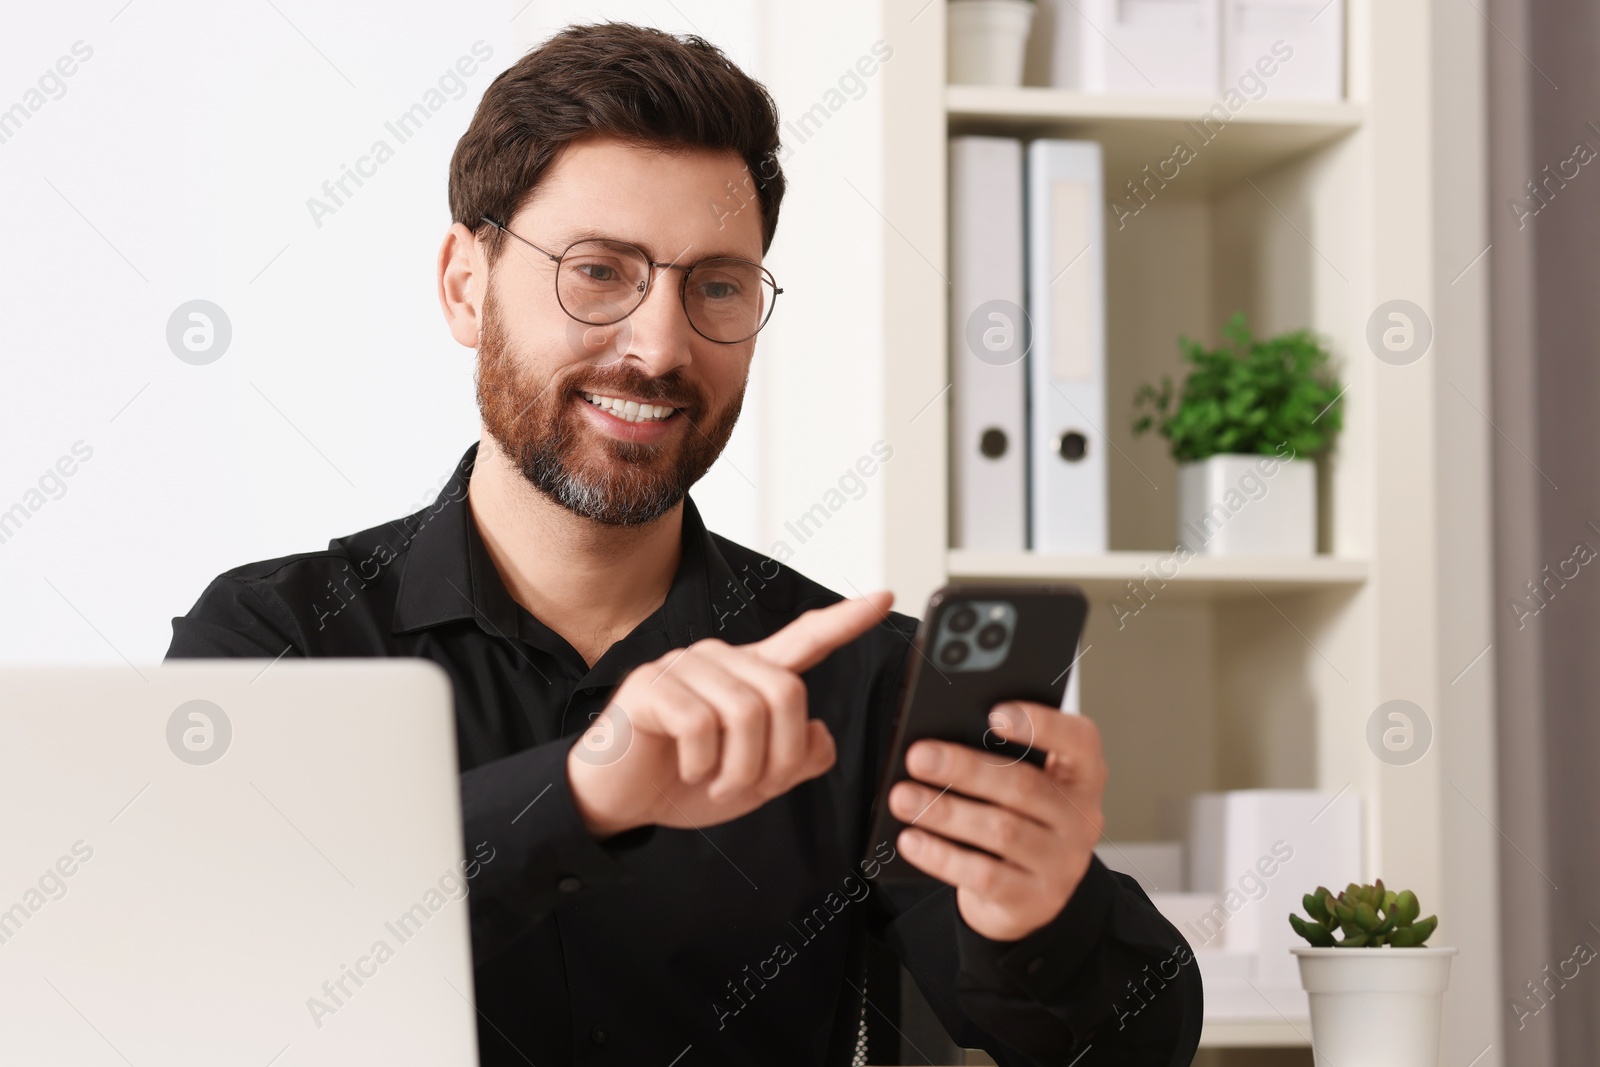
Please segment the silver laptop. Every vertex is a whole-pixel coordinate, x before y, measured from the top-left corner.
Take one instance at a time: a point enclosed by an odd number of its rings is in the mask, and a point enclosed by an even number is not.
[[[425,660],[204,660],[153,667],[0,669],[0,1064],[287,1067],[364,1064],[476,1065],[467,894],[490,855],[464,856],[451,691],[445,672]]]

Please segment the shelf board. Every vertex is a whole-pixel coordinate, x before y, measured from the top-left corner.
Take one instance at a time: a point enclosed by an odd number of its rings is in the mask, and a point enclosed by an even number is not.
[[[1366,561],[1325,556],[1298,558],[1194,556],[1180,565],[1172,552],[1113,552],[1096,555],[1069,555],[1023,552],[993,552],[957,549],[947,553],[947,572],[951,578],[1009,581],[1065,580],[1080,584],[1091,597],[1126,595],[1125,583],[1172,575],[1164,588],[1152,582],[1152,590],[1177,597],[1213,599],[1276,592],[1295,592],[1357,587],[1368,579]]]
[[[1310,1020],[1263,1019],[1259,1020],[1207,1020],[1203,1022],[1200,1048],[1254,1047],[1309,1047]]]
[[[947,85],[946,106],[950,134],[983,133],[1025,137],[1060,137],[1098,140],[1104,147],[1107,198],[1124,195],[1126,182],[1141,178],[1144,166],[1167,181],[1167,188],[1155,187],[1156,195],[1194,196],[1229,186],[1345,136],[1360,126],[1365,116],[1364,106],[1345,102],[1276,101],[1269,97],[1248,102],[1221,125],[1214,123],[1203,137],[1199,120],[1220,101],[1206,98],[1107,96],[1047,88]],[[1157,166],[1171,158],[1179,141],[1187,144],[1195,156],[1189,163]]]

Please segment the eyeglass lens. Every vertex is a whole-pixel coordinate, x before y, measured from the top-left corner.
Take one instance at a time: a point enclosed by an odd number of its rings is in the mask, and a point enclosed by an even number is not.
[[[572,246],[560,260],[557,289],[561,306],[574,318],[596,324],[614,323],[632,313],[644,300],[651,266],[641,252],[631,246],[603,240],[588,240]],[[708,339],[728,343],[745,340],[759,331],[770,313],[775,295],[770,277],[757,265],[736,259],[713,259],[700,262],[689,272],[683,292],[684,309],[692,326]]]

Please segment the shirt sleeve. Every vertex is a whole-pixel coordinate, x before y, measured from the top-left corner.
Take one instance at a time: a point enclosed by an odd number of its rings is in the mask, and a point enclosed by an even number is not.
[[[497,859],[484,864],[470,887],[469,904],[474,962],[479,967],[548,915],[562,902],[593,888],[619,883],[630,877],[622,856],[650,840],[655,827],[641,827],[598,841],[583,824],[570,789],[566,756],[579,737],[572,735],[481,765],[461,775],[464,828],[469,846],[486,841]]]
[[[239,658],[291,656],[300,657],[307,655],[307,642],[291,614],[276,601],[269,603],[254,585],[229,575],[221,575],[209,584],[188,614],[172,618],[173,637],[165,658]]]
[[[640,828],[598,842],[583,824],[570,789],[565,760],[576,736],[545,743],[475,767],[460,774],[464,842],[478,861],[468,897],[474,962],[478,967],[551,913],[560,903],[593,888],[621,881],[628,876],[622,855],[648,840],[652,828]],[[165,659],[200,658],[308,657],[319,654],[271,590],[225,574],[212,582],[186,616],[173,618],[173,638]]]
[[[953,1039],[964,1047],[984,1049],[1003,1067],[1190,1064],[1198,1046],[1203,1006],[1201,979],[1189,944],[1153,905],[1133,878],[1110,870],[1095,856],[1081,882],[1056,919],[1018,941],[994,941],[972,930],[959,915],[954,889],[930,878],[906,882],[880,882],[873,896],[872,929],[900,958]],[[891,723],[904,672],[904,656],[874,697],[881,703],[873,710]],[[881,752],[889,751],[889,729],[883,730]]]
[[[964,1011],[989,1034],[1004,1035],[1004,1047],[1015,1053],[999,1063],[1055,1063],[1081,1056],[1080,1064],[1189,1064],[1198,1046],[1203,1008],[1202,983],[1189,944],[1153,906],[1132,877],[1107,869],[1096,856],[1076,892],[1056,920],[1018,942],[995,942],[973,931],[956,915],[959,968],[955,986]]]

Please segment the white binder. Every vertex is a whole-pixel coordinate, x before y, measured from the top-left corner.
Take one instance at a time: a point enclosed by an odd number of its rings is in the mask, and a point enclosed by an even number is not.
[[[1107,551],[1107,459],[1105,381],[1105,251],[1101,149],[1097,142],[1037,140],[1027,147],[1027,306],[1034,333],[1029,359],[1030,463],[1030,547],[1039,552],[1100,553]]]
[[[1020,140],[1000,137],[966,136],[952,138],[949,145],[950,264],[951,478],[951,546],[996,551],[1022,551],[1026,546],[1025,352],[1028,341],[1023,275],[1023,149]]]

